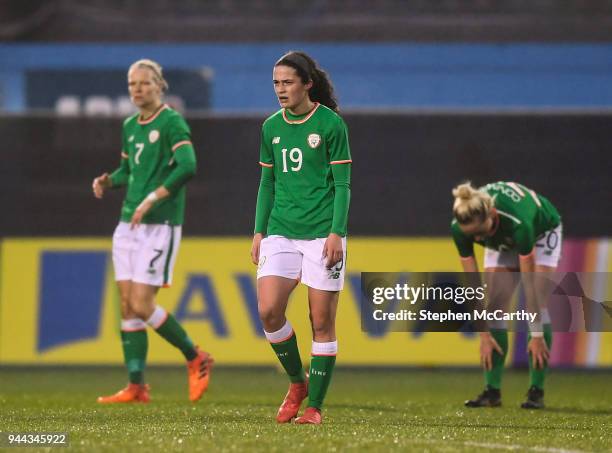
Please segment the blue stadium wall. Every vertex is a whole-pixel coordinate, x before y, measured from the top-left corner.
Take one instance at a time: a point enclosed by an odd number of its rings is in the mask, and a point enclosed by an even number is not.
[[[212,73],[210,109],[214,111],[271,111],[277,107],[271,88],[271,66],[282,53],[290,49],[302,49],[314,55],[331,74],[343,108],[431,108],[435,109],[508,108],[608,108],[612,106],[612,44],[359,44],[313,44],[296,42],[277,44],[252,44],[110,45],[106,44],[30,45],[0,44],[0,108],[18,113],[26,107],[25,71],[44,68],[69,69],[126,69],[131,62],[143,57],[157,59],[167,68],[208,68]]]

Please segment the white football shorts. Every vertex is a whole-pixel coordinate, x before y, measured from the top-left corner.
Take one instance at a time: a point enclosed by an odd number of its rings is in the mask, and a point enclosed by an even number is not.
[[[340,291],[343,287],[345,274],[346,252],[346,237],[342,238],[343,259],[330,269],[326,268],[325,259],[322,255],[326,238],[320,238],[308,240],[289,239],[283,236],[273,235],[264,238],[261,242],[257,278],[268,276],[277,276],[299,280],[306,285],[315,289],[331,291]]]
[[[114,231],[112,251],[116,281],[129,280],[154,286],[169,287],[172,281],[172,273],[178,252],[182,230],[181,226],[175,226],[163,224],[142,224],[130,230],[130,224],[126,222],[120,222]]]
[[[535,246],[535,264],[552,267],[557,267],[561,257],[562,241],[562,226],[561,224],[555,228],[546,232],[537,238]],[[497,251],[489,248],[485,248],[484,257],[484,267],[489,268],[502,267],[519,269],[519,254],[515,251]]]

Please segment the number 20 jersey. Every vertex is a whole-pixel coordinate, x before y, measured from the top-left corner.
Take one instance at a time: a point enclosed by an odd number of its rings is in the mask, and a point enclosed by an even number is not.
[[[267,235],[279,235],[294,239],[310,239],[328,237],[332,225],[335,189],[332,172],[332,165],[350,165],[352,161],[349,147],[347,127],[342,118],[332,110],[321,104],[315,104],[314,110],[304,115],[296,116],[284,109],[279,110],[263,123],[260,152],[260,165],[274,169],[274,204],[268,223]]]

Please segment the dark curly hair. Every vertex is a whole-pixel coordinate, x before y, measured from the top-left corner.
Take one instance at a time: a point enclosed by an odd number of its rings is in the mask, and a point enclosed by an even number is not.
[[[334,92],[334,88],[329,77],[325,71],[319,67],[317,62],[304,52],[300,51],[289,51],[276,62],[274,66],[288,66],[295,69],[304,84],[312,81],[312,86],[309,91],[309,97],[311,101],[320,103],[326,106],[335,112],[339,111],[338,103]]]

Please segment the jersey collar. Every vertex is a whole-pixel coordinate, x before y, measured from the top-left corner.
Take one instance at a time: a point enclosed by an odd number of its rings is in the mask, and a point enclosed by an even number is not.
[[[296,120],[290,120],[287,116],[286,110],[287,109],[283,108],[282,112],[283,120],[289,124],[300,124],[304,123],[310,119],[318,108],[320,104],[316,101],[313,108],[304,118]]]
[[[138,124],[143,125],[149,124],[155,120],[163,110],[169,108],[167,104],[162,104],[158,109],[152,116],[145,120],[142,119],[140,114],[138,117]]]

